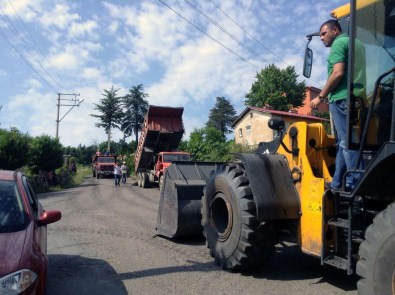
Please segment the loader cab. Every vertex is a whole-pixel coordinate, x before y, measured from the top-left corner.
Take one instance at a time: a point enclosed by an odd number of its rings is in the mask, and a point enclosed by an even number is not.
[[[367,5],[359,5],[357,0],[352,24],[350,48],[351,53],[349,63],[348,88],[350,110],[348,120],[348,147],[355,150],[377,152],[385,142],[394,141],[394,88],[395,66],[395,1],[375,1]],[[360,86],[356,81],[359,73],[359,58],[356,43],[361,42],[365,49],[366,75],[366,82],[363,93]]]

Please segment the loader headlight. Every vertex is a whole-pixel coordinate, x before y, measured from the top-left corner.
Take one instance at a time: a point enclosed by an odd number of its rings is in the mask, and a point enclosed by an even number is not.
[[[24,291],[30,286],[34,283],[37,278],[37,274],[29,269],[24,269],[0,278],[0,294],[9,295],[19,294]]]

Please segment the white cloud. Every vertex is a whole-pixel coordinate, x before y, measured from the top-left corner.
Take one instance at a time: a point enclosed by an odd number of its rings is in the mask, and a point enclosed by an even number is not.
[[[0,2],[0,6],[5,14],[13,18],[21,18],[23,15],[23,20],[27,22],[34,21],[37,19],[38,13],[42,8],[43,0],[26,0],[10,1],[2,0]]]
[[[116,33],[119,27],[119,22],[117,21],[112,21],[110,25],[109,24],[109,29],[111,33]]]
[[[70,37],[80,37],[88,35],[92,35],[93,38],[94,36],[93,37],[94,29],[95,31],[98,27],[98,26],[96,22],[92,20],[88,20],[88,21],[80,23],[74,22],[71,25],[69,29],[69,33]]]
[[[69,11],[70,7],[65,4],[55,4],[55,5],[52,10],[44,11],[40,19],[40,21],[45,28],[54,27],[56,27],[60,29],[66,29],[70,26],[72,22],[80,19],[81,17],[76,13],[69,13]]]
[[[86,68],[84,68],[82,73],[81,76],[86,79],[92,79],[92,80],[100,78],[102,74],[100,70],[96,68],[90,67]]]
[[[48,66],[60,69],[76,69],[79,64],[80,64],[79,60],[77,56],[71,53],[66,52],[63,52],[59,53],[48,58],[49,62]]]
[[[28,79],[26,82],[26,87],[29,88],[34,89],[38,89],[42,87],[42,84],[39,80],[35,79]]]

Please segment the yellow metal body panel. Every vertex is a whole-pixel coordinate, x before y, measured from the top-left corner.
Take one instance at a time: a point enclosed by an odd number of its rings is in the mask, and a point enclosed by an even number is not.
[[[333,10],[330,15],[334,18],[339,19],[345,17],[347,17],[350,13],[350,3],[345,4]],[[358,0],[357,3],[357,9],[362,9],[375,3],[379,1],[376,0]]]
[[[298,155],[293,155],[287,152],[281,145],[278,152],[285,155],[289,163],[293,176],[298,174],[299,178],[296,176],[295,185],[300,197],[302,215],[301,216],[299,226],[298,241],[302,251],[320,257],[323,245],[323,227],[323,217],[327,212],[323,212],[324,202],[325,181],[331,182],[332,178],[329,172],[329,167],[334,164],[335,158],[328,155],[328,150],[334,147],[334,137],[327,135],[322,124],[318,123],[310,124],[303,122],[298,122],[291,125],[283,141],[290,151],[293,147],[299,149]],[[293,139],[290,135],[290,128],[296,128],[297,132],[297,136]]]

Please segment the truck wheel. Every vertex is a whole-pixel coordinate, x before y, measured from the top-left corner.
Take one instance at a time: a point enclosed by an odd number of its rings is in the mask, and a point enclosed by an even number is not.
[[[160,175],[159,182],[159,187],[160,193],[163,189],[164,175]]]
[[[92,176],[95,177],[96,177],[95,170],[92,170]]]
[[[149,188],[150,186],[149,176],[146,172],[142,172],[144,173],[141,173],[142,177],[142,181],[141,184],[143,188]]]
[[[99,179],[100,177],[99,173],[96,172],[96,178]]]
[[[357,283],[359,295],[395,295],[395,207],[395,203],[393,203],[375,217],[372,224],[367,229],[365,233],[365,240],[361,245],[359,249],[359,254],[360,258],[357,264],[356,272],[361,278]]]
[[[274,252],[275,236],[272,223],[268,222],[259,224],[256,215],[256,206],[244,168],[241,165],[232,164],[222,166],[209,180],[206,186],[204,195],[202,199],[202,225],[207,244],[211,254],[215,260],[222,268],[235,271],[244,270],[262,265]]]
[[[142,186],[141,184],[142,180],[141,182],[142,176],[141,178],[141,173],[139,173],[141,172],[137,173],[138,186],[141,187]]]

